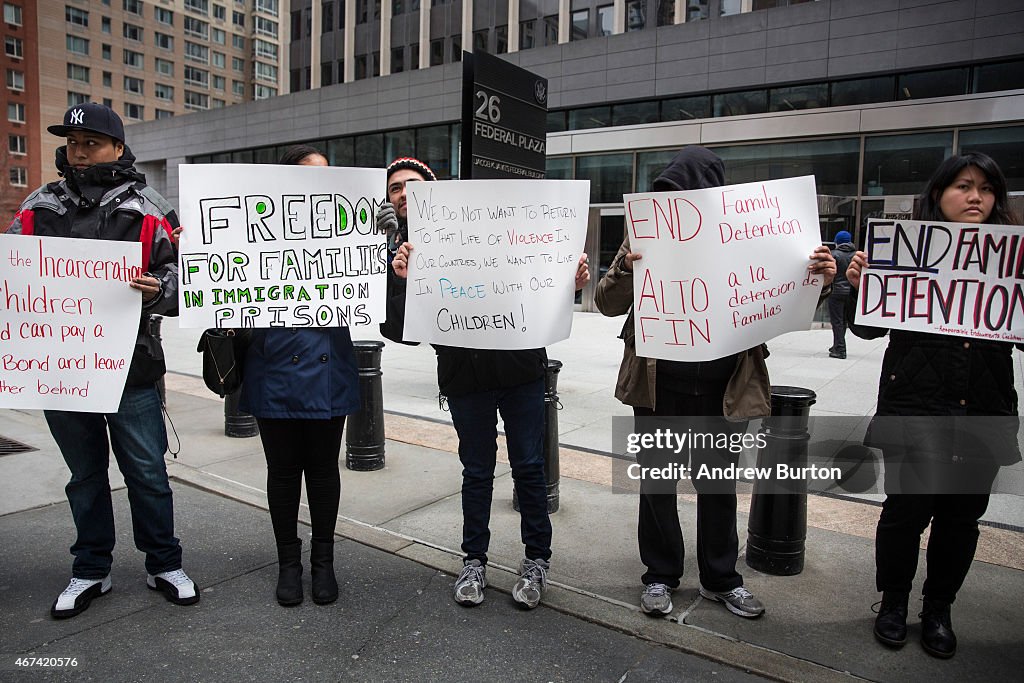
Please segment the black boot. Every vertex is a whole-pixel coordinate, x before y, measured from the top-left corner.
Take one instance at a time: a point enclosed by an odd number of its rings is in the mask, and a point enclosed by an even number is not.
[[[922,645],[926,652],[936,657],[946,659],[953,657],[956,651],[957,643],[956,637],[951,625],[951,604],[925,598],[922,612],[920,616],[922,620]]]
[[[909,592],[884,591],[880,607],[874,625],[874,635],[879,642],[891,647],[903,647],[907,637],[907,623]]]
[[[333,566],[334,554],[334,542],[312,540],[310,557],[311,571],[311,592],[314,603],[321,605],[332,603],[338,599],[338,586]]]
[[[276,597],[281,606],[294,606],[303,603],[301,551],[302,542],[300,538],[295,540],[277,544],[279,563],[279,574],[276,592]]]

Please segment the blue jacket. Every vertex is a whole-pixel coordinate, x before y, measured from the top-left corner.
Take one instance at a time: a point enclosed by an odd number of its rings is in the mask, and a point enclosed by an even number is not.
[[[345,327],[309,329],[255,329],[246,356],[240,409],[259,418],[328,419],[357,412],[360,407],[358,372],[349,330]]]

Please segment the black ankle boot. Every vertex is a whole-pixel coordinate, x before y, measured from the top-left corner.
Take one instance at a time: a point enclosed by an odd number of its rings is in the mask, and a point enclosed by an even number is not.
[[[334,554],[334,542],[312,540],[310,557],[311,571],[311,592],[314,603],[321,605],[332,603],[338,599],[338,586],[333,566]]]
[[[907,637],[907,623],[909,592],[903,592],[885,591],[883,595],[880,607],[874,625],[874,635],[879,642],[891,647],[903,647]]]
[[[922,612],[920,616],[922,620],[922,645],[926,652],[936,657],[946,659],[953,657],[956,651],[957,643],[956,637],[951,625],[951,604],[925,598]]]
[[[276,592],[276,597],[281,606],[294,606],[303,603],[303,595],[301,577],[302,573],[301,554],[302,539],[296,539],[292,541],[277,544],[279,563],[279,574]]]

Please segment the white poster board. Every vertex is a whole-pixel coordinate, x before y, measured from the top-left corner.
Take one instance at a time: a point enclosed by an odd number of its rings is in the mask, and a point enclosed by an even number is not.
[[[369,325],[383,322],[385,315],[387,253],[384,235],[377,232],[374,216],[386,189],[386,170],[372,169],[241,164],[180,165],[179,170],[180,219],[184,228],[180,245],[179,325],[186,328],[237,327],[330,327]]]
[[[104,413],[117,412],[134,349],[140,320],[141,293],[128,286],[132,279],[141,275],[141,243],[16,235],[0,235],[0,259],[3,265],[0,281],[0,408],[41,409]]]
[[[823,284],[822,277],[808,277],[809,256],[821,243],[814,176],[794,178],[689,191],[630,194],[624,196],[626,225],[632,251],[643,256],[634,263],[634,297],[637,356],[682,361],[707,361],[748,349],[786,332],[808,328]]]
[[[861,274],[855,323],[863,325],[1024,343],[1024,227],[893,220],[870,220],[864,244],[870,266]]]
[[[571,330],[576,271],[585,240],[589,202],[589,181],[504,179],[500,180],[470,180],[408,184],[409,240],[414,246],[409,266],[404,335],[405,340],[481,349],[525,349],[542,347],[567,338]]]

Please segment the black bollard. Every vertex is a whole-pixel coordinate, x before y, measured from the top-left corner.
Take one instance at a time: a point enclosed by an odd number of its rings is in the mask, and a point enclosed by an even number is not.
[[[545,429],[543,447],[547,508],[549,514],[557,512],[559,508],[559,481],[560,477],[559,458],[559,435],[557,411],[561,408],[557,392],[557,378],[562,365],[560,361],[549,359],[546,366],[545,383]],[[513,489],[513,508],[519,512],[518,497]]]
[[[163,316],[156,314],[152,314],[148,316],[149,333],[158,343],[162,343],[161,329]],[[160,398],[161,404],[165,409],[167,405],[166,396],[166,385],[164,375],[160,375],[162,376],[157,380],[156,385]]]
[[[360,410],[347,418],[345,430],[346,452],[346,468],[355,471],[372,471],[385,468],[385,440],[381,362],[382,350],[385,346],[383,342],[375,341],[353,341],[354,351],[359,371],[359,384],[361,400]]]
[[[799,574],[803,570],[806,534],[806,509],[807,481],[803,478],[787,481],[785,489],[778,481],[755,480],[748,520],[748,534],[746,548],[746,562],[749,567],[768,574],[786,576]],[[759,451],[757,466],[771,468],[774,473],[777,464],[783,463],[795,467],[806,467],[809,438],[808,423],[810,406],[816,402],[816,394],[812,390],[786,386],[771,386],[771,416],[765,419],[761,429],[767,445]]]
[[[239,405],[241,389],[224,397],[225,435],[234,438],[247,438],[257,436],[260,431],[255,417],[240,410]]]

